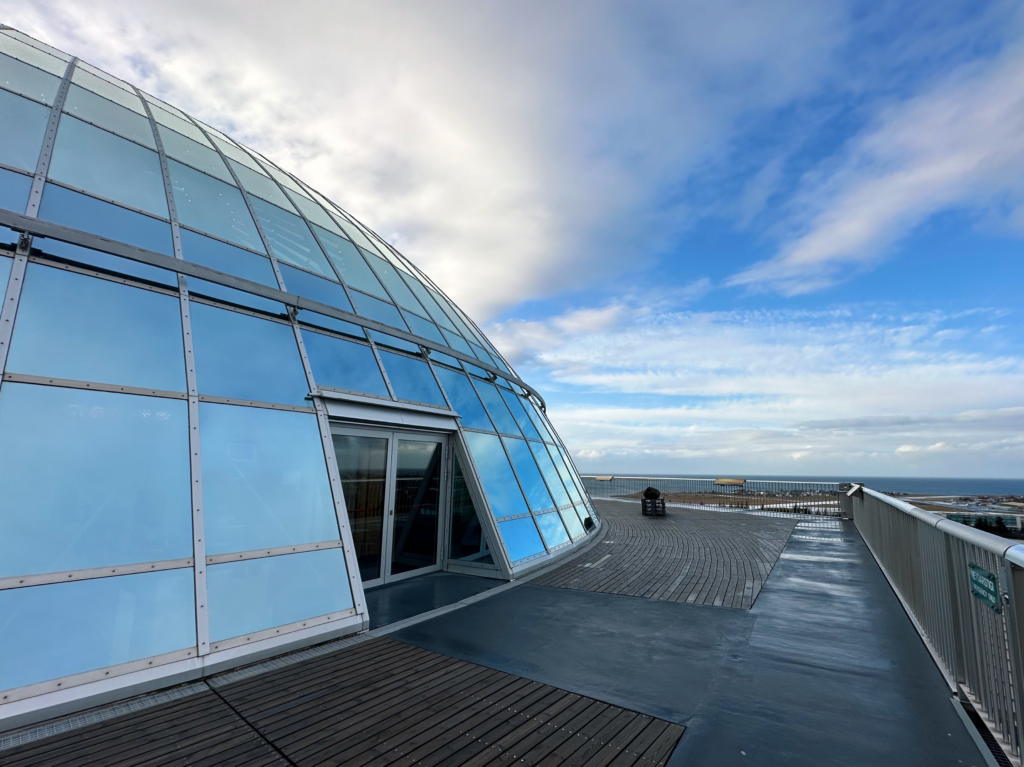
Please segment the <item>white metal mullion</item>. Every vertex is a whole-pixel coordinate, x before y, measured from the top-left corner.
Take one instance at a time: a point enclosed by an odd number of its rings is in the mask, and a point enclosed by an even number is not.
[[[68,63],[63,77],[52,106],[46,131],[33,179],[25,214],[33,218],[37,217],[43,189],[46,179],[62,111],[78,59],[73,57]]]

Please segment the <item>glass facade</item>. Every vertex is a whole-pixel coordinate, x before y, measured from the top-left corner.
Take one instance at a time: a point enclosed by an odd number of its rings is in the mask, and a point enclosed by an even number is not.
[[[315,642],[315,626],[350,634],[368,625],[362,583],[448,566],[484,566],[510,578],[597,530],[581,481],[531,389],[519,379],[470,319],[398,251],[346,212],[281,168],[176,109],[90,66],[0,28],[0,214],[15,214],[0,222],[0,283],[8,292],[0,344],[0,660],[0,704],[38,694],[37,684],[81,685],[231,650],[239,663],[296,630]],[[22,228],[32,237],[29,259],[12,259]],[[392,436],[342,436],[334,431],[371,428]]]

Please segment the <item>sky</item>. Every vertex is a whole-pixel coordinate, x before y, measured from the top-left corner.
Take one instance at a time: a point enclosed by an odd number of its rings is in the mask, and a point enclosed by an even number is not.
[[[0,20],[134,83],[262,152],[355,214],[412,259],[477,320],[521,376],[543,394],[551,417],[583,472],[649,474],[1024,477],[1024,11],[1019,3],[807,0],[408,2],[180,0],[118,1],[0,0]]]

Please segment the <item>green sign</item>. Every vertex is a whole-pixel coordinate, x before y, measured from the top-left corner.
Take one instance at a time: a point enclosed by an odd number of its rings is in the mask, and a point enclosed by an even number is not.
[[[973,596],[981,601],[996,612],[1001,612],[998,595],[998,583],[996,575],[973,563],[969,563],[969,571],[971,591]]]

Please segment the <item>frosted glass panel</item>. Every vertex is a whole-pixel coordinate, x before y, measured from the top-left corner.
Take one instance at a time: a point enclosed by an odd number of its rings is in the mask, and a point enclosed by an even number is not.
[[[173,160],[168,160],[175,202],[180,222],[185,225],[214,235],[260,253],[266,253],[262,241],[240,191],[236,188]]]
[[[234,181],[223,161],[218,153],[212,149],[171,129],[157,125],[166,154],[171,158],[191,166],[214,176],[227,183],[234,185]]]
[[[0,591],[0,654],[5,660],[0,666],[0,689],[9,689],[194,647],[196,640],[193,570],[187,568]]]
[[[337,271],[348,285],[385,300],[390,301],[386,292],[360,253],[348,240],[333,234],[318,227],[314,227],[321,242],[325,247],[327,254]]]
[[[64,105],[64,111],[86,121],[124,137],[143,144],[151,149],[156,149],[156,144],[150,123],[147,117],[117,104],[76,85],[71,85]]]
[[[48,121],[50,110],[43,106],[0,89],[0,114],[4,115],[0,123],[0,163],[31,172],[35,171]]]
[[[306,224],[301,218],[257,198],[250,198],[253,209],[276,257],[280,260],[290,263],[326,277],[334,279],[334,272]]]
[[[187,403],[179,400],[6,382],[0,388],[0,498],[0,577],[191,557],[192,540]]]
[[[338,548],[210,566],[207,573],[210,607],[210,636],[214,642],[349,609],[353,605],[343,552]]]
[[[51,106],[58,90],[61,78],[45,72],[9,56],[0,53],[0,87],[31,98],[39,100]]]
[[[200,425],[207,554],[217,554],[325,541],[338,539],[339,535],[316,414],[200,402]]]

